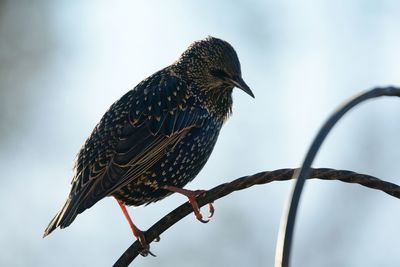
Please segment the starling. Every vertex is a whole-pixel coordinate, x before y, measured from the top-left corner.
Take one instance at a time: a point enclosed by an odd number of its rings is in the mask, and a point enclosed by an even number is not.
[[[232,112],[232,90],[236,86],[254,98],[253,93],[241,77],[241,68],[236,52],[230,44],[218,38],[208,37],[190,45],[177,61],[171,65],[155,73],[141,82],[112,105],[104,115],[78,153],[73,170],[73,177],[69,195],[61,209],[50,222],[44,233],[45,237],[58,227],[64,228],[70,225],[78,215],[106,196],[112,196],[117,200],[135,235],[141,243],[144,249],[148,249],[143,233],[134,225],[128,214],[125,205],[138,206],[158,201],[175,192],[181,193],[188,197],[197,218],[204,222],[194,199],[202,191],[191,191],[182,188],[189,182],[193,180],[203,167],[211,154],[222,126]]]

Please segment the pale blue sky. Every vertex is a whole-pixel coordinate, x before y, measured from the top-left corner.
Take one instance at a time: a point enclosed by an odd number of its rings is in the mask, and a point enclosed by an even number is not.
[[[187,188],[206,189],[241,176],[267,170],[299,166],[312,139],[325,119],[342,101],[359,92],[379,85],[400,85],[400,15],[400,1],[318,1],[180,1],[61,1],[29,3],[24,1],[0,2],[0,165],[2,172],[0,180],[0,266],[110,266],[134,239],[114,199],[105,199],[79,216],[69,228],[56,231],[45,239],[41,238],[42,232],[67,195],[71,174],[72,162],[79,148],[108,107],[117,99],[143,79],[174,61],[192,41],[211,35],[227,40],[234,46],[241,60],[243,76],[257,97],[253,99],[238,90],[234,92],[234,114],[223,129],[214,152],[205,168]],[[357,186],[333,182],[312,181],[307,183],[300,207],[293,251],[293,266],[399,266],[398,250],[400,207],[397,200],[384,194]],[[137,258],[137,266],[273,266],[275,245],[281,213],[292,185],[288,182],[277,182],[236,193],[215,202],[216,212],[212,221],[203,226],[190,215],[161,236],[161,242],[152,244],[152,250],[158,258]],[[315,166],[348,169],[400,183],[400,138],[400,100],[383,98],[363,105],[343,119],[328,138],[317,158]],[[180,196],[173,196],[145,208],[129,209],[139,228],[145,229],[186,199]]]

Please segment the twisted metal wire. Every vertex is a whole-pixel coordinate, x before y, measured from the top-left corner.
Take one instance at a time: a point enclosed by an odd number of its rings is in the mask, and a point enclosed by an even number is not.
[[[197,200],[199,207],[203,206],[236,191],[242,190],[250,187],[256,185],[266,184],[275,181],[285,181],[293,179],[294,174],[298,173],[299,169],[281,169],[277,170],[261,172],[256,174],[239,178],[231,182],[219,185],[207,191],[198,197]],[[337,180],[348,183],[355,183],[370,188],[382,191],[396,198],[400,198],[400,186],[389,182],[384,181],[372,176],[344,170],[338,170],[326,168],[320,168],[316,169],[311,169],[311,178],[326,180]],[[193,211],[189,203],[185,203],[173,210],[162,218],[144,233],[145,237],[149,244],[156,239],[165,231]],[[116,267],[126,267],[138,256],[142,248],[137,240],[123,253],[113,266]]]

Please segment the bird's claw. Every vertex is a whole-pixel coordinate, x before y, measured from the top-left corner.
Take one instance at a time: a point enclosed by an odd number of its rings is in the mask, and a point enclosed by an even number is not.
[[[144,238],[144,235],[141,231],[141,234],[139,234],[138,240],[140,243],[142,247],[142,249],[139,253],[141,256],[146,257],[149,255],[156,257],[156,255],[150,251],[150,246],[146,241]],[[161,239],[159,237],[154,240],[157,242]]]
[[[198,220],[203,223],[207,223],[211,220],[209,219],[205,219],[207,220],[203,219],[203,217],[200,211],[201,210],[194,210],[195,215],[197,220]]]
[[[190,200],[190,198],[189,197],[189,201],[192,205],[195,215],[197,219],[198,220],[203,223],[208,223],[213,216],[215,211],[215,209],[212,203],[208,203],[208,209],[209,213],[208,215],[208,219],[203,219],[203,215],[202,215],[195,199]],[[195,197],[196,197],[205,192],[205,190],[199,190],[195,191]]]
[[[146,257],[149,255],[154,256],[152,257],[156,257],[156,255],[149,250],[149,248],[145,249],[142,249],[139,253],[141,256]]]
[[[198,220],[203,223],[207,223],[211,220],[209,219],[205,219],[207,220],[201,219]]]
[[[214,214],[215,210],[214,206],[213,206],[212,202],[210,203],[208,203],[208,209],[209,213],[208,218],[212,218]]]
[[[214,207],[213,207],[212,203],[208,203],[209,209],[208,208],[209,212],[208,218],[210,219],[203,219],[203,215],[201,213],[197,203],[196,198],[197,197],[206,192],[206,190],[197,190],[193,191],[173,186],[169,186],[168,185],[161,187],[164,189],[170,191],[179,193],[185,195],[188,199],[193,209],[196,219],[203,223],[208,223],[212,217],[215,211]]]
[[[148,242],[146,241],[145,237],[144,232],[140,230],[137,228],[135,228],[134,234],[137,239],[139,242],[142,248],[142,249],[139,253],[141,256],[146,257],[149,255],[156,257],[156,255],[150,251],[150,246]],[[154,240],[157,242],[161,239],[158,237]]]
[[[136,234],[137,234],[137,239],[141,245],[142,246],[142,250],[139,252],[141,256],[145,257],[149,255],[156,257],[156,255],[150,251],[150,246],[145,239],[144,233],[143,232],[139,230]]]

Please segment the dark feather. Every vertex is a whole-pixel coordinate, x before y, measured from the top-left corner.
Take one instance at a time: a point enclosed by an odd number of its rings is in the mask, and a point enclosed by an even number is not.
[[[184,97],[186,84],[176,76],[167,75],[166,71],[160,71],[140,84],[111,106],[83,146],[77,158],[74,178],[72,182],[71,192],[62,212],[56,215],[52,222],[53,225],[64,227],[68,226],[78,214],[89,208],[102,198],[111,194],[120,187],[135,179],[148,169],[159,159],[165,155],[167,146],[172,146],[186,134],[190,128],[200,127],[206,115],[206,111],[198,107],[191,111],[179,107]],[[87,151],[97,151],[97,153],[87,153]],[[160,100],[163,105],[159,105]]]

